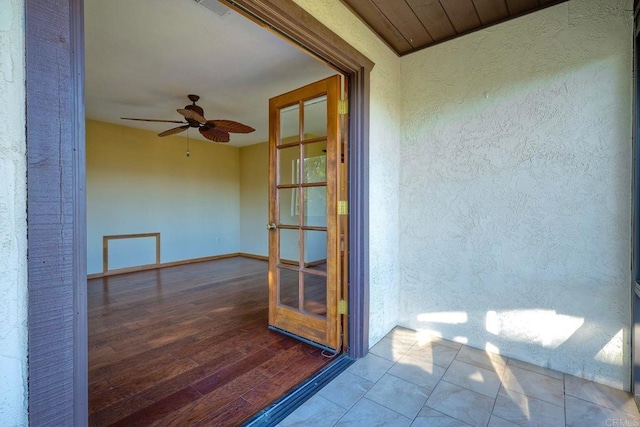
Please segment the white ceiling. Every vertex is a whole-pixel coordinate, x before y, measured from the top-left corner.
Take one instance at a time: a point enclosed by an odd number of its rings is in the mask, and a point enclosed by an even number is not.
[[[125,117],[176,120],[183,119],[175,110],[189,104],[187,94],[198,94],[201,98],[198,103],[204,110],[206,119],[231,119],[256,128],[252,134],[231,134],[231,146],[242,146],[268,141],[268,102],[270,98],[337,73],[308,54],[237,13],[212,1],[221,16],[193,0],[85,0],[86,116],[90,119],[160,132],[179,125],[168,123],[134,122],[119,119]],[[189,129],[189,138],[202,138],[196,129]]]

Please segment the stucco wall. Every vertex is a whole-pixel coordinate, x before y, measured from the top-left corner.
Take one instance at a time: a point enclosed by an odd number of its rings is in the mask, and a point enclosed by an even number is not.
[[[27,424],[27,273],[26,188],[25,121],[24,101],[25,97],[24,28],[24,2],[20,0],[1,0],[0,5],[0,97],[3,101],[0,105],[0,418],[2,426],[21,426]]]
[[[400,276],[399,247],[399,197],[398,193],[400,174],[400,59],[353,14],[338,0],[293,0],[298,4],[376,64],[371,74],[370,125],[370,205],[370,344],[372,345],[382,338],[397,323],[399,304],[399,280]]]
[[[452,339],[618,387],[629,388],[630,259],[631,237],[630,220],[632,53],[632,1],[574,0],[402,58],[402,147],[400,199],[401,323],[411,328],[431,330]]]

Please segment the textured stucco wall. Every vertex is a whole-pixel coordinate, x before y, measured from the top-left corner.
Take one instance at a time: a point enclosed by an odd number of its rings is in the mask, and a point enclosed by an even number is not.
[[[3,101],[0,105],[0,423],[4,426],[27,426],[27,262],[26,192],[25,115],[24,103],[25,95],[24,28],[24,2],[20,0],[0,0],[0,97]]]
[[[403,58],[400,241],[402,265],[401,324],[414,328],[431,330],[452,339],[618,387],[629,388],[630,240],[632,45],[632,1],[575,0],[446,43]]]
[[[399,304],[399,277],[400,272],[399,251],[399,196],[398,192],[400,175],[400,59],[353,14],[338,0],[293,0],[376,64],[371,74],[370,122],[370,261],[370,344],[372,345],[382,338],[391,328],[397,324]]]

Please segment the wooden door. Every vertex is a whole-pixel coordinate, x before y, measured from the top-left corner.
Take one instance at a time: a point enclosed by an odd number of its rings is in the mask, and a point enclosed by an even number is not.
[[[270,126],[270,140],[269,279],[269,328],[292,335],[333,351],[339,351],[341,346],[341,322],[339,311],[342,290],[340,285],[341,279],[340,237],[342,233],[338,209],[341,187],[341,172],[342,147],[340,135],[340,116],[338,110],[341,87],[341,77],[337,75],[271,99],[269,108]]]

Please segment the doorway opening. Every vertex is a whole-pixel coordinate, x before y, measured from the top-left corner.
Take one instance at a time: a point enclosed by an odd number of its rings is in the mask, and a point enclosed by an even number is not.
[[[87,273],[85,194],[84,21],[83,0],[68,0],[51,7],[37,2],[27,2],[25,10],[27,103],[27,147],[29,250],[29,421],[34,424],[87,425],[88,402],[86,277]],[[291,0],[236,0],[228,3],[262,24],[288,36],[347,75],[349,82],[349,134],[350,138],[349,177],[349,321],[348,354],[356,359],[366,354],[368,346],[368,101],[369,73],[374,64]]]
[[[189,2],[109,3],[85,1],[86,65],[87,237],[89,362],[89,424],[95,425],[154,423],[241,423],[331,361],[343,349],[342,320],[339,310],[341,267],[346,266],[347,240],[337,210],[341,180],[346,180],[345,156],[336,106],[342,87],[336,75],[331,89],[303,95],[294,138],[280,118],[291,117],[292,108],[268,124],[268,97],[336,72],[225,7],[218,19],[219,4],[209,15],[202,4]],[[175,115],[162,98],[179,98],[182,93],[198,93],[207,113],[256,126],[255,135],[231,135],[231,142],[222,146],[201,139],[184,126],[160,134]],[[216,40],[204,61],[198,61],[200,46],[187,53],[181,36],[197,33],[201,43]],[[324,351],[267,329],[268,325],[324,347]],[[274,311],[298,314],[300,319],[271,320]],[[275,221],[278,233],[270,233],[264,225]],[[188,58],[190,64],[175,60],[176,51]],[[266,135],[268,128],[281,130],[278,136]],[[265,244],[276,234],[280,243]],[[300,225],[292,236],[294,216]],[[117,40],[134,40],[124,47]],[[297,152],[296,160],[283,155]],[[295,272],[296,285],[287,276]],[[234,54],[245,49],[241,59]]]

